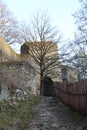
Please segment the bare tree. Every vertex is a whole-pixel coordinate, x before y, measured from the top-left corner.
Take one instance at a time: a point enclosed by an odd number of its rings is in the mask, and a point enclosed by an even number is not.
[[[82,38],[81,40],[80,38],[80,41],[76,39],[75,40],[71,42],[69,41],[68,45],[67,46],[69,47],[67,47],[69,51],[68,52],[68,56],[66,62],[67,60],[67,65],[68,63],[70,67],[71,66],[75,68],[77,70],[78,74],[78,79],[81,80],[79,79],[83,79],[87,78],[87,51],[86,46],[84,42],[81,43]]]
[[[52,27],[50,21],[51,21],[49,16],[48,16],[47,12],[45,13],[46,12],[42,12],[40,13],[36,13],[35,17],[34,15],[32,19],[28,24],[26,21],[21,22],[23,23],[21,25],[20,23],[19,30],[19,40],[18,38],[19,43],[23,43],[29,41],[40,41],[44,39],[44,41],[51,41],[51,40],[56,42],[57,41],[60,39],[60,34],[58,30],[57,31],[56,27]]]
[[[73,15],[76,21],[77,29],[77,31],[75,33],[75,39],[74,41],[69,43],[69,48],[71,51],[71,57],[69,57],[69,60],[70,64],[74,66],[77,70],[80,77],[78,78],[87,78],[87,66],[86,68],[87,64],[87,48],[86,50],[87,46],[87,2],[85,0],[81,0],[80,2],[81,4],[81,8],[74,13]]]
[[[18,23],[16,19],[13,15],[11,11],[10,12],[6,4],[1,0],[0,1],[0,34],[9,44],[13,44],[11,43],[16,42],[17,34],[18,36],[17,30],[17,28],[18,24],[17,26]]]
[[[75,33],[76,35],[75,34],[76,38],[75,36],[76,40],[76,42],[77,40],[79,44],[83,44],[86,43],[87,45],[87,2],[85,0],[81,0],[83,1],[80,1],[81,5],[81,8],[74,13],[73,15],[76,21],[75,24],[76,22],[77,28],[77,32]]]
[[[30,41],[30,24],[25,21],[22,21],[22,24],[20,21],[20,24],[18,28],[18,32],[17,41],[18,43],[23,44],[25,42]]]
[[[73,15],[76,21],[76,23],[78,27],[79,31],[82,31],[80,32],[86,33],[87,31],[87,2],[84,0],[80,2],[81,4],[81,8],[74,13]]]
[[[60,62],[58,60],[64,55],[59,56],[58,51],[57,44],[60,40],[60,36],[59,32],[57,32],[56,28],[52,27],[50,21],[50,20],[47,14],[42,13],[40,15],[40,13],[38,14],[33,17],[33,21],[31,23],[31,28],[30,30],[28,39],[29,41],[22,45],[21,50],[22,53],[27,53],[22,51],[25,49],[26,50],[28,54],[32,57],[38,67],[37,72],[40,76],[40,93],[42,93],[42,81],[45,76],[51,75],[51,76],[56,74],[58,77],[58,69]],[[28,48],[28,49],[25,48],[29,47]]]

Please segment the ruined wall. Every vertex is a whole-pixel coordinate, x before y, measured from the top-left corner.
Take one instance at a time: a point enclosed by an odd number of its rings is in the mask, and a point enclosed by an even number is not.
[[[1,36],[0,38],[0,78],[2,78],[2,73],[5,77],[5,75],[10,76],[13,80],[17,82],[17,85],[21,88],[22,88],[26,91],[33,94],[37,94],[37,77],[35,73],[36,72],[34,67],[32,66],[36,66],[33,64],[35,64],[29,56],[30,55],[17,54],[8,44]],[[9,91],[5,82],[4,81],[4,85],[3,83],[2,85],[0,81],[0,101],[6,99],[10,98],[9,97]]]
[[[16,61],[12,62],[5,62],[0,64],[0,72],[4,73],[5,76],[5,74],[10,76],[11,77],[16,81],[17,81],[18,87],[19,85],[22,89],[23,88],[28,91],[34,94],[38,93],[37,92],[36,87],[36,77],[35,70],[29,63],[22,61],[17,61],[19,62]]]
[[[14,61],[15,59],[16,61],[19,56],[7,43],[1,36],[0,39],[0,63],[3,62],[8,61],[12,61],[13,60]]]

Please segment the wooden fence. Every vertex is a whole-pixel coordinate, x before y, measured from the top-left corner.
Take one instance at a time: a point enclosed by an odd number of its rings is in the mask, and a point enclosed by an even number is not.
[[[43,84],[43,93],[44,91],[43,95],[47,96],[51,96],[59,98],[62,102],[68,106],[71,110],[82,113],[86,115],[87,115],[87,80],[82,80],[78,82],[70,83],[53,82],[52,82],[51,78],[49,81],[49,78],[47,79],[44,79]],[[44,81],[46,80],[46,82]]]

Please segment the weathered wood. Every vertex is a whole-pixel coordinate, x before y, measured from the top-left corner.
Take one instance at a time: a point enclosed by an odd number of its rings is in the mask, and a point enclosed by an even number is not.
[[[44,82],[43,84],[43,88],[44,94],[42,95],[49,96],[57,97],[58,98],[72,110],[76,111],[77,112],[83,113],[83,114],[87,115],[87,80],[82,80],[78,82],[71,83],[67,83],[53,82],[53,84],[51,79],[50,78],[51,82],[50,85],[47,80],[44,85]],[[45,92],[44,90],[45,88]],[[45,82],[45,79],[44,80]]]

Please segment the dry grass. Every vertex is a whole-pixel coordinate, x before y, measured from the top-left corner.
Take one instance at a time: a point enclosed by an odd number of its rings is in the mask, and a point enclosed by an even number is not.
[[[29,98],[29,100],[23,101],[19,101],[17,105],[12,107],[9,106],[7,102],[1,103],[0,104],[0,129],[6,130],[11,127],[14,128],[14,127],[18,127],[18,130],[24,130],[24,128],[26,128],[29,124],[30,121],[34,118],[36,114],[33,109],[34,106],[38,103],[41,98],[40,96],[35,96],[31,95]]]

